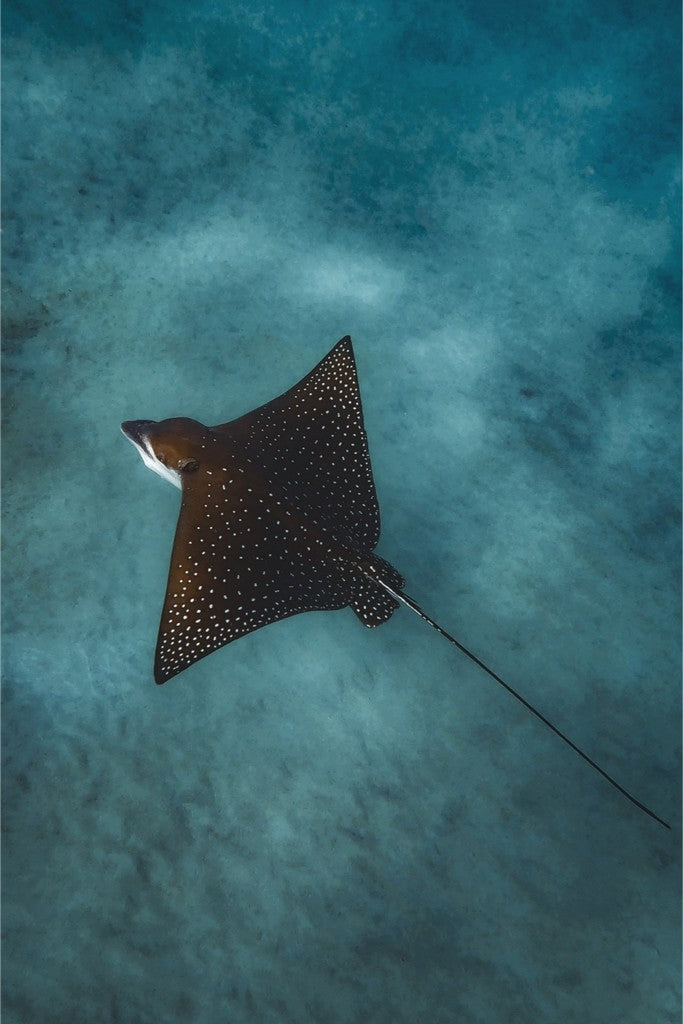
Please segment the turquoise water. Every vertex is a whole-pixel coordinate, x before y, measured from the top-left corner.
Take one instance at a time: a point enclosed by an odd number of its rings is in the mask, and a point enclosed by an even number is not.
[[[411,1024],[663,1024],[680,1020],[680,418],[678,10],[671,4],[334,3],[88,5],[14,2],[4,6],[4,782],[4,1024],[142,1024],[276,1022]],[[158,688],[152,681],[154,646],[180,496],[146,468],[118,430],[121,420],[183,415],[218,424],[272,398],[299,379],[346,333],[353,335],[383,526],[379,551],[406,575],[406,591],[674,827],[669,834],[636,810],[406,608],[375,632],[363,628],[350,610],[301,615],[250,634]]]

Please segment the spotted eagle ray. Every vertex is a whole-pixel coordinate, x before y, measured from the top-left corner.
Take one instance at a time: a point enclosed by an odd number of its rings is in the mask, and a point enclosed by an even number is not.
[[[148,467],[181,489],[182,496],[156,650],[154,678],[161,685],[199,660],[240,637],[266,625],[304,611],[341,609],[349,604],[362,623],[373,628],[387,621],[401,603],[410,608],[511,694],[630,801],[662,825],[671,827],[632,795],[494,671],[431,618],[403,591],[404,579],[394,567],[374,553],[380,537],[380,515],[373,478],[351,337],[346,336],[297,384],[273,400],[232,421],[211,428],[187,417],[123,422],[121,428]]]

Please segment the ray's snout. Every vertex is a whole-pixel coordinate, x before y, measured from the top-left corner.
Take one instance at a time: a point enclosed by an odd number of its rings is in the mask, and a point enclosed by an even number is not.
[[[130,439],[134,444],[139,445],[143,443],[143,436],[145,429],[156,422],[151,420],[137,420],[135,421],[124,421],[121,425],[121,429],[124,435]]]

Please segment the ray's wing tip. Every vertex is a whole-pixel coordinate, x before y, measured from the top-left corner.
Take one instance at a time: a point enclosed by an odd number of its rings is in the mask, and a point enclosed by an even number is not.
[[[159,665],[155,664],[154,671],[154,681],[159,687],[165,683],[177,673],[166,673]]]

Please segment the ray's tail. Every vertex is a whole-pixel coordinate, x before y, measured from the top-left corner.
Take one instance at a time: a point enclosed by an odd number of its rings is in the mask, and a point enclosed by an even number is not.
[[[481,660],[431,618],[407,595],[399,588],[395,589],[383,581],[367,562],[366,565],[374,579],[397,601],[405,605],[418,615],[464,654],[506,690],[587,763],[633,804],[664,827],[670,830],[671,826],[619,784],[616,780],[591,758],[518,692]]]

